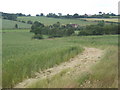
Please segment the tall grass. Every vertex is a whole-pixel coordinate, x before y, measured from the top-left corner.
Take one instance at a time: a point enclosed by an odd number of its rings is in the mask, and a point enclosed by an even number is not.
[[[60,63],[68,60],[76,55],[81,52],[82,52],[83,49],[78,45],[70,44],[66,42],[58,41],[57,39],[53,40],[31,40],[31,36],[33,35],[27,32],[7,32],[3,34],[3,86],[4,88],[8,87],[12,87],[17,83],[25,79],[25,78],[34,77],[34,73],[44,69],[52,67],[57,64],[61,64]]]
[[[101,88],[117,88],[118,86],[118,35],[104,35],[102,36],[84,36],[79,38],[81,39],[79,39],[75,37],[70,40],[68,39],[67,38],[68,42],[74,43],[72,42],[77,43],[81,43],[81,45],[89,47],[94,47],[102,49],[104,49],[106,52],[102,59],[101,57],[101,59],[100,62],[96,64],[96,65],[91,68],[91,72],[89,73],[87,73],[82,76],[78,77],[77,81],[78,80],[79,80],[78,82],[79,84],[75,87],[80,87],[81,83],[85,83],[86,80],[91,82],[87,87],[87,85],[86,83],[84,87]]]
[[[30,88],[62,88],[60,87],[65,88],[84,88],[82,87],[87,88],[118,88],[118,67],[117,62],[118,64],[117,48],[115,47],[109,48],[111,47],[107,48],[106,54],[104,56],[99,63],[98,63],[92,67],[91,67],[90,71],[83,72],[82,74],[78,72],[73,74],[67,75],[69,71],[71,73],[75,71],[74,67],[71,71],[71,69],[64,70],[58,74],[57,74],[54,76],[50,78],[42,79],[44,80],[39,80],[35,83],[33,83],[27,87]],[[85,83],[88,82],[90,83]]]
[[[71,71],[71,69],[66,69],[60,72],[60,73],[55,75],[51,78],[47,78],[40,80],[38,78],[38,81],[29,85],[29,86],[26,87],[29,88],[54,88],[52,87],[56,88],[59,88],[64,87],[66,83],[70,82],[70,80],[68,81],[69,80],[65,78],[66,73],[69,71]],[[68,78],[69,78],[69,77],[68,76]]]
[[[81,44],[81,46],[94,47],[98,48],[103,49],[105,50],[104,55],[99,62],[90,68],[90,70],[83,73],[82,74],[78,72],[76,74],[75,72],[75,68],[69,69],[64,71],[64,70],[58,74],[50,78],[42,79],[44,80],[39,80],[35,83],[34,83],[27,87],[32,88],[66,88],[80,88],[84,87],[89,88],[117,88],[118,86],[118,36],[116,35],[108,35],[106,36],[92,36],[74,37],[69,37],[61,38],[61,40],[71,43],[77,44]],[[70,73],[74,72],[74,74],[67,75],[69,71]],[[90,83],[85,83],[88,82]]]
[[[118,50],[116,46],[110,46],[112,47],[108,47],[104,56],[101,60],[101,61],[91,68],[91,72],[86,74],[82,77],[79,77],[78,81],[79,85],[78,84],[79,88],[83,83],[84,87],[91,88],[118,88]],[[81,81],[85,75],[86,76],[87,76],[82,83],[81,82]],[[85,84],[85,81],[89,81],[92,83],[86,84]]]
[[[49,83],[49,87],[55,86],[56,83],[57,87],[67,87],[74,85],[71,87],[80,87],[81,84],[84,84],[84,81],[87,80],[94,81],[98,80],[101,81],[96,84],[98,85],[94,85],[94,83],[90,83],[96,87],[117,87],[117,56],[118,50],[117,52],[118,42],[118,37],[117,35],[95,36],[83,36],[77,37],[75,36],[71,37],[67,37],[52,39],[36,40],[32,40],[31,38],[33,34],[28,32],[19,32],[15,31],[10,32],[6,31],[6,33],[3,33],[3,87],[12,87],[17,83],[25,79],[25,78],[34,77],[34,73],[40,70],[41,70],[52,67],[56,64],[59,64],[70,59],[72,57],[73,57],[84,50],[80,47],[94,47],[107,50],[106,51],[106,53],[99,63],[91,68],[92,73],[87,73],[82,76],[78,74],[79,75],[74,76],[75,77],[77,76],[77,81],[76,78],[66,77],[62,76],[58,74],[59,79],[54,77],[52,80],[54,81],[51,83]],[[67,80],[64,83],[63,80]],[[38,84],[38,86],[40,85],[42,84]],[[42,85],[44,84],[43,82]]]

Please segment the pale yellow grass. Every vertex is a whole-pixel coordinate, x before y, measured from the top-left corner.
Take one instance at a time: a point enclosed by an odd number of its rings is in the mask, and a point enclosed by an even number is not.
[[[101,21],[101,20],[113,22],[118,22],[118,19],[116,18],[107,18],[109,19],[105,18],[85,18],[85,20],[92,21]]]

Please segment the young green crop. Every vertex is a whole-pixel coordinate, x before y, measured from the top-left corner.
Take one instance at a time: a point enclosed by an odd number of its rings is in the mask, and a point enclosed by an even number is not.
[[[94,72],[93,70],[92,74],[89,74],[89,77],[91,77],[90,80],[94,81],[95,79],[104,80],[103,82],[100,82],[107,87],[111,86],[112,84],[112,87],[116,87],[116,83],[117,69],[116,70],[117,64],[117,54],[118,36],[116,35],[112,35],[92,36],[75,36],[59,38],[48,39],[38,40],[31,39],[31,38],[33,34],[28,31],[18,31],[17,33],[17,30],[9,32],[9,31],[5,30],[5,33],[3,33],[3,80],[3,87],[13,87],[15,84],[20,82],[25,79],[30,77],[34,77],[34,73],[40,70],[41,68],[41,70],[52,67],[55,65],[68,60],[72,57],[73,57],[79,53],[80,53],[84,50],[80,47],[94,47],[98,48],[105,49],[107,50],[106,54],[99,64],[98,62],[97,66],[93,67]],[[84,83],[85,80],[84,79],[90,79],[85,77],[82,79],[78,77],[79,80],[82,80],[82,82],[72,80],[74,81],[70,83],[76,82],[77,84],[75,85],[78,85],[82,83]],[[106,82],[108,79],[110,83],[106,84]],[[107,74],[105,75],[104,76],[105,72],[110,72]],[[98,69],[102,71],[103,72],[98,72]],[[59,82],[59,85],[62,85],[60,84],[64,82]],[[65,85],[68,83],[67,82],[63,84]],[[98,86],[100,84],[99,82]],[[65,81],[64,77],[63,78]]]
[[[81,45],[71,44],[64,42],[65,41],[58,38],[59,39],[48,40],[50,39],[40,40],[35,40],[31,39],[31,38],[33,34],[29,32],[11,32],[5,31],[7,32],[3,33],[3,87],[12,87],[17,83],[25,79],[26,78],[30,77],[34,77],[34,73],[40,70],[41,70],[52,67],[57,64],[59,64],[68,60],[76,55],[81,52],[82,52],[83,49],[79,46]]]

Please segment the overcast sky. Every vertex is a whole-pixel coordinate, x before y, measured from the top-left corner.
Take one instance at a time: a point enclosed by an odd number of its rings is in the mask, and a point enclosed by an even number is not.
[[[118,14],[118,1],[120,0],[1,0],[0,3],[0,11],[4,12],[15,13],[21,13],[35,15],[41,13],[47,14],[48,13],[56,13],[56,14],[58,13],[69,14],[67,13],[72,14],[76,13],[81,14],[85,14],[85,13],[89,14],[93,14],[97,13],[96,14],[100,11],[107,13],[112,12],[116,14]]]

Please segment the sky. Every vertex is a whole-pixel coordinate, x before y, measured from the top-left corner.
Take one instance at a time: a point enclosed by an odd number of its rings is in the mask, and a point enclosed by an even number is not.
[[[1,12],[14,13],[19,13],[35,15],[37,14],[44,13],[45,15],[49,13],[62,13],[63,15],[68,14],[72,14],[77,13],[81,15],[86,14],[84,13],[89,14],[98,14],[99,11],[107,13],[113,12],[112,13],[118,14],[118,4],[119,0],[1,0],[0,5],[0,10]]]

